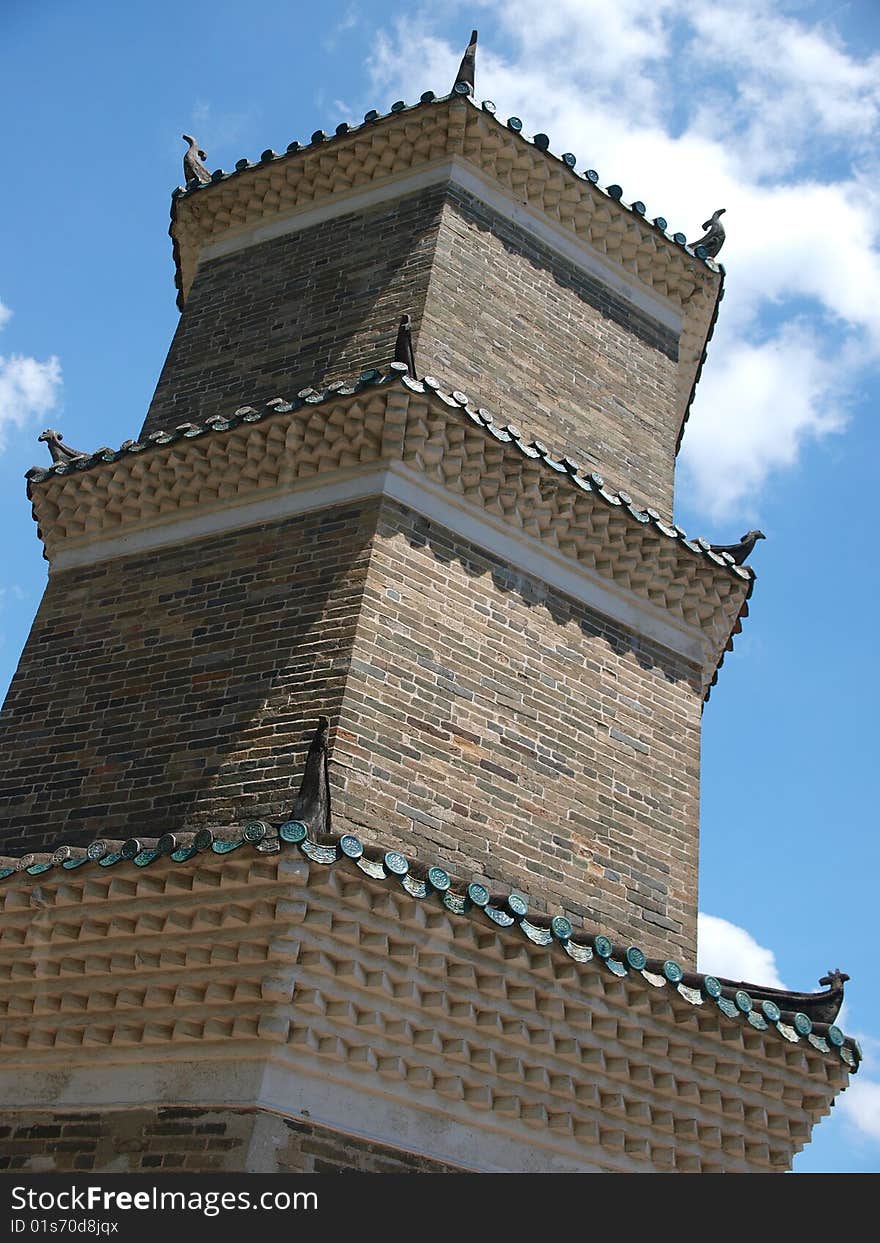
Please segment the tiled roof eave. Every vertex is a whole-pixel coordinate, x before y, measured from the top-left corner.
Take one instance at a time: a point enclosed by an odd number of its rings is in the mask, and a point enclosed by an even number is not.
[[[417,394],[446,409],[453,410],[487,438],[514,451],[526,466],[536,467],[554,483],[565,482],[578,492],[592,496],[599,505],[614,511],[634,533],[640,529],[653,532],[685,562],[693,557],[703,562],[712,573],[732,579],[738,586],[741,603],[726,635],[713,640],[713,651],[730,650],[733,634],[740,630],[755,577],[750,567],[736,565],[728,554],[716,554],[705,539],[691,540],[681,528],[668,524],[655,510],[638,508],[626,492],[609,488],[598,473],[586,473],[580,464],[565,456],[556,455],[542,443],[526,441],[514,425],[497,425],[489,412],[472,404],[466,393],[445,391],[437,380],[429,376],[420,381],[411,379],[402,364],[392,364],[388,371],[370,370],[349,382],[338,382],[320,390],[303,388],[293,400],[274,399],[259,409],[245,405],[227,417],[215,416],[201,424],[183,424],[171,430],[154,432],[143,442],[128,441],[118,450],[104,448],[66,463],[55,463],[47,468],[33,467],[27,473],[28,491],[40,535],[45,539],[37,506],[37,490],[49,480],[82,474],[121,460],[154,453],[169,445],[184,444],[307,409],[359,397],[381,390],[402,389],[403,393]],[[718,671],[710,667],[706,674],[707,687]]]
[[[154,432],[143,441],[126,441],[117,451],[105,447],[65,463],[52,463],[49,467],[32,466],[26,473],[28,498],[32,500],[32,489],[53,477],[82,472],[166,445],[228,431],[244,423],[256,423],[275,414],[286,413],[350,396],[378,386],[400,383],[415,393],[431,395],[449,408],[462,410],[473,423],[496,440],[514,446],[526,459],[539,461],[550,477],[565,476],[583,490],[593,492],[609,505],[627,512],[636,522],[649,525],[667,540],[677,542],[691,553],[708,560],[740,579],[751,581],[755,576],[750,568],[735,564],[731,556],[713,552],[708,541],[700,538],[691,540],[681,528],[665,523],[655,510],[635,506],[626,491],[607,487],[603,477],[594,472],[589,473],[578,463],[566,456],[556,454],[541,443],[526,441],[514,424],[498,426],[489,412],[472,406],[466,394],[444,390],[439,381],[429,376],[420,381],[411,379],[401,365],[393,364],[388,371],[370,370],[351,381],[335,383],[322,390],[304,389],[292,400],[275,399],[260,409],[248,406],[239,407],[230,416],[214,416],[199,424],[183,424],[173,429]]]
[[[582,173],[576,171],[576,158],[569,153],[556,156],[544,142],[545,135],[526,136],[518,117],[509,118],[506,126],[495,115],[495,106],[488,100],[479,105],[472,97],[452,92],[440,97],[429,91],[424,93],[418,103],[409,106],[399,103],[383,115],[372,109],[361,124],[341,123],[332,136],[318,129],[307,143],[292,142],[282,154],[268,148],[255,162],[246,157],[237,161],[233,170],[216,169],[209,183],[188,182],[186,186],[179,186],[172,192],[170,236],[174,239],[173,225],[177,218],[178,204],[212,191],[214,187],[243,177],[261,167],[300,160],[309,152],[317,149],[334,153],[364,133],[426,109],[451,104],[475,109],[514,137],[525,148],[537,152],[577,183],[587,183],[591,190],[621,211],[632,216],[671,247],[688,255],[696,263],[715,273],[722,269],[711,258],[695,252],[687,243],[683,234],[669,232],[665,218],[659,215],[649,219],[642,201],[624,202],[619,186],[600,187],[598,175],[591,168]],[[182,309],[184,300],[179,248],[174,250],[175,285],[178,290],[178,306]]]
[[[399,851],[366,845],[352,834],[326,835],[319,841],[309,839],[307,826],[298,820],[277,824],[254,820],[244,824],[190,833],[168,834],[159,839],[98,840],[81,847],[63,846],[53,853],[0,856],[0,886],[81,868],[105,869],[119,867],[147,868],[163,861],[180,867],[196,862],[206,852],[224,856],[243,848],[274,854],[281,850],[299,852],[311,866],[328,867],[341,862],[374,882],[398,884],[414,901],[439,901],[452,915],[480,920],[497,931],[515,930],[533,945],[623,979],[642,980],[646,988],[664,992],[671,1005],[709,1006],[720,1012],[719,1025],[728,1020],[790,1044],[804,1043],[826,1057],[839,1059],[852,1074],[858,1070],[862,1055],[857,1041],[844,1035],[835,1025],[814,1023],[804,1014],[784,1011],[784,994],[778,992],[775,1006],[757,1005],[740,989],[732,1000],[718,979],[710,975],[686,972],[675,960],[651,960],[636,946],[624,947],[603,934],[576,928],[568,917],[531,914],[527,897],[518,890],[496,895],[481,881],[459,884],[441,867],[414,863]]]

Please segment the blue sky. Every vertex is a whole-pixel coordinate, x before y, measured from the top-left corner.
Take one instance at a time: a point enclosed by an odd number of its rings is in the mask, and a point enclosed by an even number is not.
[[[679,462],[675,517],[690,533],[729,543],[756,524],[769,536],[752,557],[758,576],[750,617],[728,656],[704,718],[701,862],[701,968],[806,990],[837,964],[852,975],[843,1026],[865,1046],[865,1066],[794,1167],[802,1172],[880,1170],[880,1012],[873,942],[878,851],[875,808],[877,664],[873,634],[877,594],[876,512],[880,338],[880,8],[871,0],[833,5],[752,0],[615,0],[513,0],[402,6],[329,0],[320,6],[281,2],[129,3],[6,0],[0,13],[0,108],[17,122],[3,144],[7,191],[0,201],[0,503],[5,554],[0,572],[0,688],[11,679],[46,578],[26,499],[23,472],[49,456],[35,437],[48,424],[84,450],[137,435],[177,319],[167,225],[171,189],[180,182],[184,131],[196,134],[213,169],[364,115],[427,90],[447,91],[473,24],[480,28],[477,93],[578,159],[694,239],[713,208],[727,207],[727,292]]]

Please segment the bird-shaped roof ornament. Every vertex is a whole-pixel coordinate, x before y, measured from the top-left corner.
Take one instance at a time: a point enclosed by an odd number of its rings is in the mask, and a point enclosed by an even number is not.
[[[844,984],[850,980],[850,976],[838,968],[831,970],[819,980],[820,985],[826,986],[837,992],[843,993]]]
[[[702,257],[714,258],[718,253],[723,245],[726,237],[725,230],[719,219],[725,213],[726,209],[721,208],[715,211],[709,220],[703,223],[702,228],[706,231],[703,237],[691,244],[691,248],[696,252],[701,248],[705,253]]]
[[[47,443],[53,463],[67,463],[75,459],[84,457],[88,455],[62,443],[63,433],[51,428],[47,428],[38,436],[38,441]]]
[[[473,95],[475,86],[475,60],[478,32],[473,29],[470,42],[463,56],[453,87],[453,92]]]
[[[743,565],[753,550],[758,540],[767,538],[760,530],[754,529],[745,534],[737,544],[727,545],[710,545],[712,551],[717,554],[727,554],[736,565]]]
[[[188,186],[192,181],[203,185],[211,182],[211,175],[203,162],[207,157],[206,152],[199,148],[197,141],[191,136],[183,134],[182,139],[190,145],[184,156],[183,163],[185,182]]]

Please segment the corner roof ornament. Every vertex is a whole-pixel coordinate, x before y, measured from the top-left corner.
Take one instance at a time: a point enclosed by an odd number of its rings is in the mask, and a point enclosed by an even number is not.
[[[709,220],[703,223],[702,228],[706,231],[703,237],[691,244],[691,248],[699,258],[713,258],[718,254],[724,243],[726,235],[725,230],[719,219],[725,213],[726,209],[721,208],[715,211]]]
[[[835,993],[838,992],[842,995],[844,990],[844,984],[850,980],[850,976],[846,973],[841,971],[839,967],[830,971],[819,980],[820,985],[830,987]]]
[[[38,441],[47,443],[53,463],[67,463],[73,460],[89,456],[84,453],[62,443],[63,433],[51,428],[47,428],[38,436]]]
[[[206,152],[199,148],[196,139],[184,133],[181,138],[190,145],[183,159],[184,176],[186,185],[195,182],[202,185],[208,184],[211,180],[211,175],[203,162],[207,157]]]
[[[470,42],[464,54],[452,89],[454,93],[473,95],[475,86],[475,58],[478,34],[477,30],[472,30]]]
[[[834,1024],[837,1018],[844,1000],[844,985],[851,977],[838,968],[823,976],[819,983],[828,989],[824,992],[797,992],[719,978],[723,995],[735,1002],[737,990],[743,990],[754,1003],[771,1003],[784,1015],[793,1016],[795,1029],[802,1035],[809,1034],[811,1023]],[[806,1017],[806,1026],[798,1023]],[[764,1008],[765,1017],[769,1012]]]
[[[746,533],[737,544],[727,545],[710,545],[711,551],[717,554],[727,554],[736,565],[742,565],[750,555],[759,539],[767,538],[760,530],[754,529]]]

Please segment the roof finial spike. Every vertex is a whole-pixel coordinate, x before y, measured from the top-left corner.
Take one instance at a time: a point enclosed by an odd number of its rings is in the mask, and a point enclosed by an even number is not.
[[[183,159],[185,182],[186,186],[193,182],[204,185],[211,181],[211,175],[202,161],[207,159],[206,152],[199,148],[197,141],[191,136],[183,134],[182,139],[190,145]]]
[[[394,361],[407,365],[409,375],[413,380],[417,379],[411,331],[411,317],[406,313],[400,320],[395,346]]]
[[[718,254],[724,243],[726,234],[720,218],[727,210],[722,208],[714,212],[708,221],[704,222],[702,228],[707,231],[704,236],[690,245],[695,252],[700,247],[705,251],[706,257],[713,258]]]
[[[328,717],[320,716],[308,751],[305,768],[299,791],[295,799],[288,818],[305,824],[313,838],[330,832],[331,820],[330,791],[328,769],[328,744],[329,722]]]
[[[453,92],[461,84],[468,88],[466,93],[473,96],[475,85],[475,58],[478,34],[477,30],[472,30],[470,42],[463,56],[453,87]],[[457,93],[465,93],[463,90]]]

